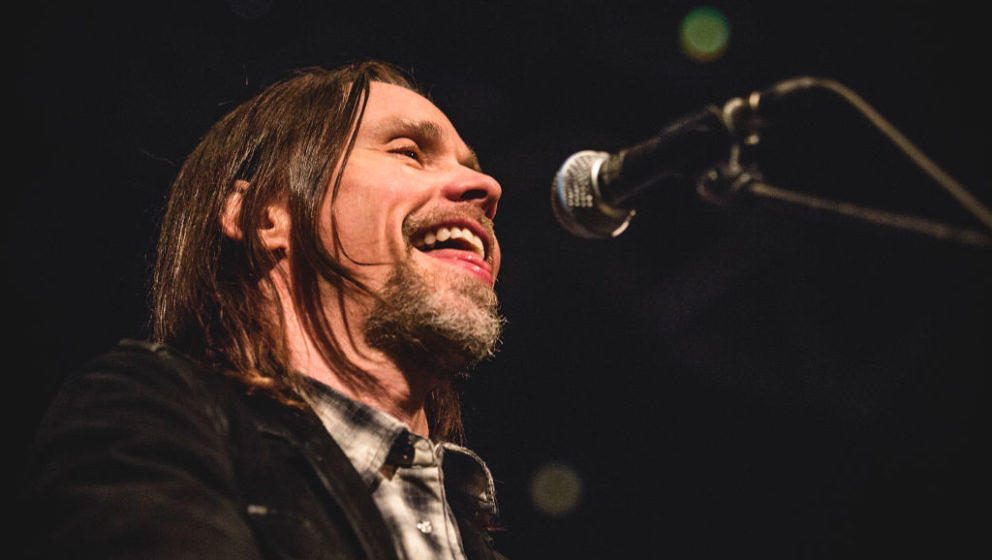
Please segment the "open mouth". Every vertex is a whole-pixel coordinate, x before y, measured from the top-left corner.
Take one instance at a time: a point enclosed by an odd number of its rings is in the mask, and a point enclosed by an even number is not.
[[[452,249],[472,252],[485,262],[487,256],[486,245],[482,238],[467,227],[451,226],[441,226],[419,233],[413,240],[414,247],[421,251],[426,252],[443,249]]]
[[[448,222],[443,225],[433,225],[419,230],[411,236],[412,246],[427,255],[467,271],[492,286],[495,280],[492,259],[492,250],[487,240],[491,239],[480,226],[473,222]]]

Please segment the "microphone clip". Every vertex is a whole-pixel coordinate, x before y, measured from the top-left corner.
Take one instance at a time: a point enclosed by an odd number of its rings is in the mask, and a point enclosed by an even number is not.
[[[760,171],[754,160],[753,153],[760,140],[759,132],[767,122],[758,112],[761,92],[753,92],[746,100],[742,98],[734,98],[725,103],[722,109],[723,122],[734,141],[730,145],[728,158],[725,162],[721,162],[699,175],[696,184],[696,192],[704,201],[720,206],[729,206],[737,201],[753,182],[762,180]]]

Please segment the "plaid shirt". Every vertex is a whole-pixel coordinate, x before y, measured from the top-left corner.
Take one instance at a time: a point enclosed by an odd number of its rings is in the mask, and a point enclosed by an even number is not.
[[[481,458],[469,449],[447,442],[436,443],[410,432],[405,424],[385,413],[348,398],[324,384],[312,382],[311,404],[325,427],[350,460],[368,487],[372,496],[392,534],[399,557],[414,560],[429,558],[464,560],[465,556],[457,524],[452,511],[452,506],[470,516],[477,514],[491,518],[496,516],[494,484],[489,470]]]

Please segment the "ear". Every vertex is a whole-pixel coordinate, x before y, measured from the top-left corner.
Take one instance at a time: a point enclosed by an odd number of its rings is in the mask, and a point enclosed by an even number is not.
[[[235,190],[230,193],[225,201],[223,209],[220,217],[221,227],[224,234],[229,238],[233,240],[240,241],[244,239],[244,234],[240,226],[240,215],[243,199],[243,193],[247,190],[249,183],[243,180],[235,180]]]
[[[266,207],[266,213],[263,225],[259,232],[260,237],[268,250],[277,253],[284,255],[289,249],[291,230],[291,223],[286,203],[283,199],[278,202],[271,204]]]
[[[260,238],[270,252],[280,251],[284,252],[289,249],[290,227],[290,221],[288,211],[284,203],[268,205],[259,234]],[[244,234],[240,225],[240,215],[245,191],[249,188],[249,183],[243,180],[236,180],[234,190],[225,201],[220,219],[222,232],[232,240],[240,241],[244,239]]]

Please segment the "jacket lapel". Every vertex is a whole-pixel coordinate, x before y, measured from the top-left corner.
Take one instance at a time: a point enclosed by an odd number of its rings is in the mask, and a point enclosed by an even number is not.
[[[332,501],[338,505],[348,520],[369,560],[398,560],[391,535],[365,484],[345,454],[327,433],[310,411],[287,418],[284,413],[280,419],[275,419],[269,414],[259,415],[256,419],[259,431],[282,439],[298,450],[312,469],[315,476]],[[292,422],[292,429],[286,424]]]

